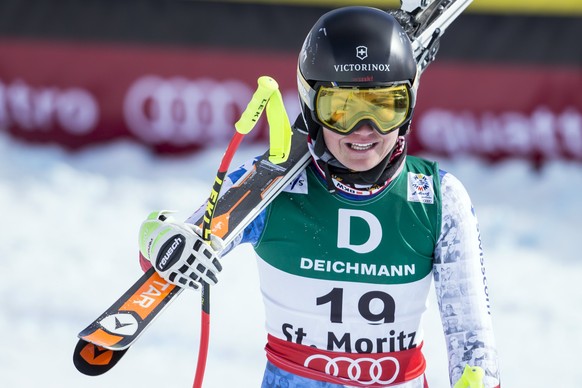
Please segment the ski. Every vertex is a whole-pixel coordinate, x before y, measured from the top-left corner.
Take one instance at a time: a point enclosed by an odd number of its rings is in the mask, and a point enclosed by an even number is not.
[[[152,322],[183,289],[167,282],[159,276],[152,267],[146,272],[110,307],[78,335],[79,340],[74,352],[73,360],[76,367],[81,373],[93,376],[103,374],[112,368]],[[291,182],[302,172],[311,159],[307,146],[306,134],[294,128],[290,154],[286,163],[274,164],[269,161],[269,151],[265,152],[257,161],[252,168],[221,196],[217,203],[212,228],[212,233],[222,238],[228,246],[258,214]],[[201,216],[197,224],[203,224]]]
[[[471,4],[473,0],[401,0],[401,8],[388,11],[402,26],[408,35],[411,41],[414,54],[421,74],[435,58],[440,44],[440,39],[451,23]]]

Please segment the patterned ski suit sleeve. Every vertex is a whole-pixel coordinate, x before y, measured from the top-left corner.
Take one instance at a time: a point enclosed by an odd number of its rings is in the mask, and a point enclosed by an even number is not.
[[[497,351],[495,345],[490,312],[490,303],[478,222],[469,196],[460,181],[449,173],[441,172],[442,208],[442,230],[435,251],[434,272],[435,288],[443,326],[449,359],[449,374],[452,387],[460,377],[466,364],[483,367],[486,374],[484,381],[486,388],[499,387],[499,372]]]

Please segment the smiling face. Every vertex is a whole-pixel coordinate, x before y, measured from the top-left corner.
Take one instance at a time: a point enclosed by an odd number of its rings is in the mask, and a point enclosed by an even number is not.
[[[382,135],[368,124],[364,124],[355,131],[347,135],[341,135],[323,127],[323,137],[329,151],[334,155],[336,159],[346,167],[351,170],[360,172],[370,170],[381,162],[389,153],[397,142],[398,136],[398,131],[393,131],[387,134]]]

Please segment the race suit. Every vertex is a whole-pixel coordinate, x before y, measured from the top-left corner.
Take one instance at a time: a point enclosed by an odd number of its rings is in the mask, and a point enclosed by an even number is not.
[[[407,155],[402,169],[386,187],[371,195],[362,195],[356,190],[339,190],[331,195],[320,172],[313,163],[277,197],[245,230],[226,251],[241,243],[251,243],[257,254],[260,283],[265,307],[268,338],[266,349],[268,362],[262,387],[427,387],[425,372],[426,363],[422,352],[423,340],[422,317],[426,309],[430,286],[434,284],[448,351],[451,386],[460,378],[464,365],[481,366],[485,371],[485,387],[499,387],[498,363],[490,316],[489,298],[478,224],[467,192],[455,177],[439,169],[436,163]],[[223,192],[249,169],[250,162],[230,174]],[[193,222],[200,216],[198,211],[188,221]]]

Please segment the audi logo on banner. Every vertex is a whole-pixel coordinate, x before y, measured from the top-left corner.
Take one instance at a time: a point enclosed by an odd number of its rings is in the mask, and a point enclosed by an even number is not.
[[[156,76],[146,76],[137,80],[129,89],[124,102],[124,117],[131,132],[148,143],[168,143],[177,145],[194,144],[205,144],[209,142],[225,142],[232,137],[235,123],[250,100],[254,89],[241,81],[233,80],[219,82],[209,79],[190,80],[183,78],[166,79]],[[257,136],[259,130],[249,133],[249,137]]]

